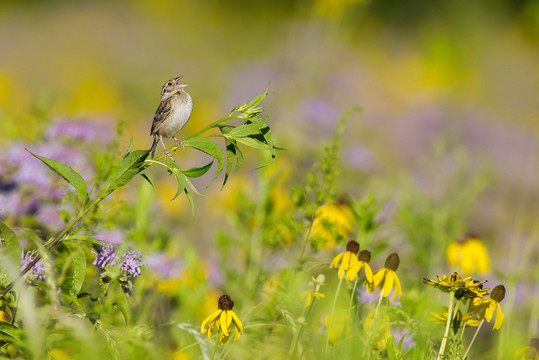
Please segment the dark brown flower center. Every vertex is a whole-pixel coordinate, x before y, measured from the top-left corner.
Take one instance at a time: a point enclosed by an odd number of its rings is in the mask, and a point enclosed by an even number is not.
[[[367,250],[361,250],[358,256],[359,261],[365,261],[363,262],[369,263],[371,259],[371,252]]]
[[[506,291],[504,286],[502,285],[497,285],[491,292],[491,298],[497,302],[499,303],[500,302],[504,299]]]
[[[400,261],[399,257],[397,253],[391,253],[387,258],[385,262],[385,268],[395,271],[396,271],[400,263]]]
[[[360,246],[359,243],[356,242],[352,240],[347,243],[346,250],[355,254],[359,251]]]
[[[232,309],[234,306],[234,300],[233,302],[229,295],[225,294],[218,299],[218,309],[221,310],[232,310]]]

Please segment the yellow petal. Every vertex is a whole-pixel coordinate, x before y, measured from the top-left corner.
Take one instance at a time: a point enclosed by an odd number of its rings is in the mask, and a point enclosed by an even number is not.
[[[207,323],[212,323],[216,321],[214,320],[218,317],[222,310],[217,310],[206,318],[204,320],[202,323],[201,328],[201,333],[203,334],[208,330],[204,328]],[[208,327],[211,329],[213,326],[213,325]]]
[[[394,273],[392,270],[388,270],[386,274],[386,275],[383,286],[383,291],[384,297],[387,297],[391,291],[393,287],[394,279]]]
[[[371,268],[369,264],[365,262],[364,263],[364,268],[365,276],[368,282],[372,284],[373,282],[373,273]]]
[[[496,306],[496,302],[493,300],[489,298],[484,300],[487,304],[486,308],[485,309],[485,314],[484,316],[488,323],[489,322],[492,320]]]
[[[234,324],[239,331],[242,335],[244,331],[243,326],[238,316],[232,311],[231,310],[232,316],[232,317]]]
[[[387,269],[385,268],[384,268],[377,270],[373,275],[373,282],[374,284],[373,286],[375,289],[382,280],[384,278],[385,272]]]
[[[340,253],[333,259],[330,265],[330,268],[334,268],[334,267],[338,266],[339,263],[341,259],[344,255],[346,253]]]
[[[305,306],[307,307],[310,306],[310,305],[312,301],[312,297],[310,292],[309,294],[307,294],[306,298],[306,302]]]
[[[361,268],[361,263],[358,263],[351,267],[346,273],[346,275],[348,282],[351,282],[355,277],[357,275]]]
[[[501,309],[501,307],[499,303],[497,303],[496,306],[496,318],[495,323],[493,329],[494,330],[500,329],[503,323],[504,315]]]
[[[220,329],[223,335],[229,336],[228,326],[228,322],[227,317],[228,319],[227,313],[228,311],[226,310],[222,312],[220,316]]]
[[[394,300],[397,294],[398,294],[399,301],[401,298],[402,290],[400,281],[396,273],[394,271],[393,273],[395,285],[394,287],[395,287],[393,296],[391,300],[392,301]]]

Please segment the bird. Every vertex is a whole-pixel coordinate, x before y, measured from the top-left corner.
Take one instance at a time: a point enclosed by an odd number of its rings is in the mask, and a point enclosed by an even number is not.
[[[174,136],[186,125],[192,113],[193,107],[193,102],[191,96],[183,89],[189,85],[179,84],[179,80],[184,76],[179,76],[168,81],[162,86],[160,103],[154,116],[150,133],[153,137],[153,141],[149,150],[153,159],[159,142],[161,142],[164,149],[165,157],[168,156],[172,161],[172,156],[164,144],[163,138],[173,138],[177,145],[183,144]]]

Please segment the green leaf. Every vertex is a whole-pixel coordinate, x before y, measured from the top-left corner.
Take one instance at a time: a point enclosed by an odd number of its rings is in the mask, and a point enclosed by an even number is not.
[[[193,191],[195,193],[200,196],[206,196],[202,194],[195,188],[195,187],[189,179],[190,178],[185,178],[186,181],[189,186]]]
[[[268,145],[262,143],[257,140],[256,140],[251,137],[243,137],[245,138],[241,138],[235,139],[239,142],[250,147],[265,151],[271,153],[271,151],[268,146]]]
[[[195,137],[184,140],[184,146],[189,146],[195,148],[208,154],[217,159],[218,163],[216,173],[214,179],[218,176],[222,170],[224,166],[224,159],[225,161],[224,155],[221,149],[212,141],[207,138],[203,137]]]
[[[130,182],[134,176],[136,176],[139,172],[149,154],[149,150],[136,150],[128,154],[114,165],[104,190],[104,196],[109,194],[118,188],[123,186]]]
[[[114,302],[113,305],[113,307],[119,310],[122,314],[124,318],[125,324],[127,327],[128,323],[128,316],[126,311],[124,307],[120,304],[116,302]]]
[[[48,159],[37,155],[28,150],[29,153],[47,165],[47,166],[72,185],[78,193],[84,203],[87,199],[86,184],[82,176],[70,167],[54,160]]]
[[[131,135],[130,139],[130,143],[127,150],[126,149],[126,154],[125,152],[124,157],[128,155],[132,150],[134,145],[133,142],[133,138]]]
[[[186,180],[187,180],[184,174],[180,172],[173,172],[174,175],[178,184],[178,188],[176,193],[174,197],[170,200],[174,200],[175,199],[185,190],[186,186]]]
[[[72,285],[69,291],[71,295],[76,296],[80,291],[84,282],[86,273],[86,253],[85,255],[84,247],[79,244],[69,241],[64,241],[63,243],[67,248],[70,252],[73,258],[73,278]]]
[[[211,167],[213,163],[213,161],[211,161],[211,162],[204,166],[200,167],[195,167],[180,171],[186,176],[190,178],[196,178],[201,176],[205,174]]]
[[[195,215],[195,208],[193,199],[191,194],[185,189],[186,196],[189,202],[191,209],[193,218]]]
[[[223,185],[222,184],[223,188],[227,181],[233,165],[234,161],[236,157],[236,147],[234,143],[230,140],[225,138],[226,152],[226,158],[227,162],[225,172],[225,176],[224,178]]]
[[[250,135],[259,134],[261,128],[267,128],[266,122],[267,118],[261,118],[252,122],[244,124],[235,128],[227,134],[236,138],[248,136]]]
[[[18,242],[15,233],[6,225],[2,222],[0,222],[0,237],[1,243],[0,248],[4,254],[6,254],[8,258],[14,262],[15,264],[19,264],[20,260],[20,250]]]
[[[64,242],[73,241],[81,241],[91,245],[98,246],[106,246],[103,243],[89,236],[85,235],[76,234],[74,235],[69,235],[64,241]]]

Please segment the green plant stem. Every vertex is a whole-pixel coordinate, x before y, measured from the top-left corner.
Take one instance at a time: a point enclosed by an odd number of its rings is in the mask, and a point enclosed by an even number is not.
[[[198,131],[186,138],[186,140],[197,136],[214,127],[220,124],[221,123],[237,117],[231,114],[227,116],[214,122],[211,124]]]
[[[467,359],[466,358],[479,332],[481,327],[484,322],[484,319],[482,319],[476,330],[472,339],[463,357],[463,359]]]
[[[376,316],[381,304],[381,302],[384,296],[384,290],[383,285],[380,294],[379,300],[373,316],[373,321]]]
[[[304,308],[300,317],[304,317],[304,322],[299,324],[297,329],[295,333],[289,349],[288,358],[289,359],[291,359],[294,353],[301,334],[301,332],[305,323],[306,323],[309,316],[316,300],[316,297],[313,296],[311,303],[308,307],[306,305]],[[319,292],[320,288],[320,284],[317,283],[314,292]]]
[[[339,293],[342,285],[343,279],[346,276],[344,272],[339,280],[338,286],[335,295],[331,310],[330,315],[328,322],[327,334],[326,345],[326,351],[328,350],[329,344],[329,340],[330,336],[334,313],[338,296]]]
[[[84,216],[106,197],[107,196],[100,196],[90,203],[86,208],[82,208],[79,212],[66,226],[63,230],[59,232],[52,236],[49,240],[44,246],[45,249],[48,250],[57,245],[72,229]],[[39,254],[19,273],[19,278],[22,278],[27,272],[31,270],[34,265],[42,258]],[[14,286],[15,280],[6,286],[6,288],[0,294],[0,298],[4,297],[12,288]]]
[[[213,360],[215,356],[218,345],[219,344],[220,336],[221,331],[219,331],[216,337],[216,339],[215,343],[211,357],[211,360]]]
[[[350,324],[350,320],[352,307],[354,297],[357,286],[359,280],[359,276],[358,274],[354,283],[350,298],[349,307],[348,318],[347,325],[347,329]]]
[[[440,360],[443,355],[444,355],[448,337],[450,329],[453,316],[453,310],[455,293],[450,291],[449,296],[449,301],[448,312],[445,331],[444,334],[438,355],[437,360]]]

